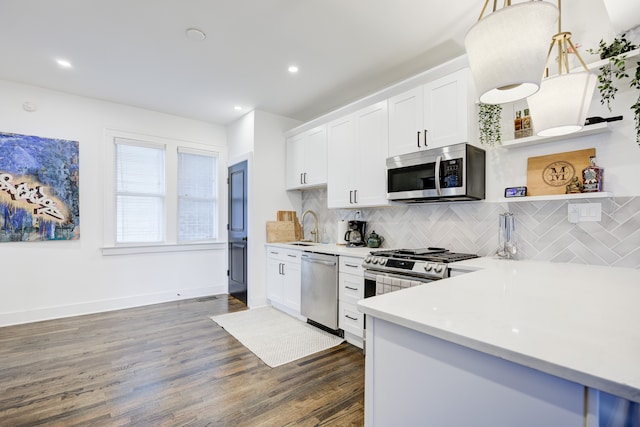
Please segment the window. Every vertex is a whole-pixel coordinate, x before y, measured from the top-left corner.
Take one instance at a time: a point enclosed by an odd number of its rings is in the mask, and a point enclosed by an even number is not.
[[[112,140],[113,172],[115,176],[105,207],[113,219],[105,224],[105,246],[142,247],[155,246],[169,247],[184,244],[199,244],[188,246],[192,248],[202,244],[214,243],[219,234],[219,203],[218,194],[220,183],[218,164],[218,152],[208,150],[204,145],[144,135],[137,136],[114,135]]]
[[[157,147],[130,140],[116,139],[116,243],[151,242],[155,243],[164,241],[165,184],[164,147]]]
[[[210,240],[217,238],[216,216],[217,208],[216,192],[217,158],[214,153],[178,148],[178,241],[182,242]]]

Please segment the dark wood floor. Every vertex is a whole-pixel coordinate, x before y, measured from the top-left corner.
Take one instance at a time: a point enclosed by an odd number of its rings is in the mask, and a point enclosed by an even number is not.
[[[364,358],[360,349],[345,343],[331,349],[276,368],[270,368],[211,320],[209,316],[245,309],[239,301],[225,295],[156,305],[84,316],[0,328],[0,426],[71,426],[80,425],[103,426],[287,426],[363,426]]]

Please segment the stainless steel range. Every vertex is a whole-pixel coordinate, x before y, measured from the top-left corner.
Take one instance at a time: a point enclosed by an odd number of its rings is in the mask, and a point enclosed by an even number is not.
[[[426,248],[422,249],[404,249],[377,251],[372,252],[365,259],[363,264],[365,280],[365,297],[368,297],[408,287],[420,285],[429,282],[449,277],[448,263],[479,257],[477,255],[451,252],[443,248]]]
[[[363,261],[364,274],[365,298],[383,294],[419,285],[449,277],[450,270],[447,264],[468,259],[477,258],[476,254],[455,253],[442,248],[429,248],[421,249],[405,249],[373,251]],[[366,355],[366,316],[363,340]]]

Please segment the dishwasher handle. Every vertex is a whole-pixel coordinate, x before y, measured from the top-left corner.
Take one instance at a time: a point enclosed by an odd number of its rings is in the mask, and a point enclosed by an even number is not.
[[[334,261],[325,261],[312,258],[306,257],[303,256],[302,260],[306,262],[315,263],[330,266],[335,266],[337,263]]]

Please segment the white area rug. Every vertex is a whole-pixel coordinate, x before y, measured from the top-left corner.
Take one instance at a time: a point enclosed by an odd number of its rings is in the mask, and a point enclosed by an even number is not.
[[[266,364],[271,367],[279,366],[340,344],[343,339],[314,327],[294,318],[271,307],[262,307],[253,309],[211,317],[213,321],[217,323],[257,356]]]

